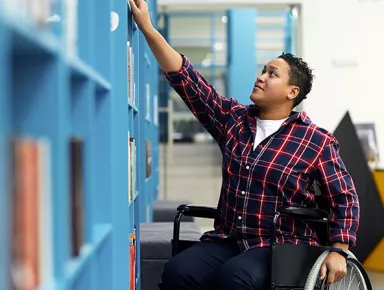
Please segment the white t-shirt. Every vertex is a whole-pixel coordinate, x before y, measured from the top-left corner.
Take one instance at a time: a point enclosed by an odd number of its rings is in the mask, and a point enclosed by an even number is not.
[[[254,151],[258,145],[266,138],[277,131],[286,119],[278,120],[261,120],[257,117],[257,128],[255,140],[253,148]]]

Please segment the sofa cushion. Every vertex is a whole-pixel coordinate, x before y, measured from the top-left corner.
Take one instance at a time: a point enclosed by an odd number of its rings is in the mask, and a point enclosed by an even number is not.
[[[154,260],[159,259],[163,259],[168,260],[171,256],[172,247],[171,246],[171,240],[173,237],[173,232],[174,222],[158,222],[154,223],[140,223],[140,247],[141,259],[150,259]],[[182,223],[180,226],[180,240],[192,240],[199,241],[202,234],[196,224],[191,222],[186,223]]]

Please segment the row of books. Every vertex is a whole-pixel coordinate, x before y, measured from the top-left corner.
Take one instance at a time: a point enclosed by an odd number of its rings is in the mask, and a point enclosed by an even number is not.
[[[51,145],[49,140],[45,138],[15,137],[12,143],[12,222],[11,279],[14,290],[38,289],[38,286],[50,280],[53,276],[53,230],[51,170]],[[70,170],[70,183],[69,192],[70,206],[69,215],[71,219],[71,251],[73,258],[80,254],[80,249],[84,242],[83,217],[83,143],[82,139],[71,138],[69,142]]]

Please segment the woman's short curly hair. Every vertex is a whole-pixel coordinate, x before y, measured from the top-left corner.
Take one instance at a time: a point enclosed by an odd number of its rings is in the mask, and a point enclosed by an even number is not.
[[[314,77],[312,73],[312,69],[309,67],[307,63],[300,58],[295,56],[290,53],[282,53],[279,57],[287,62],[290,67],[289,76],[289,84],[297,86],[300,88],[300,91],[294,102],[294,107],[298,106],[303,100],[307,98],[307,94],[311,91],[312,87],[313,79]]]

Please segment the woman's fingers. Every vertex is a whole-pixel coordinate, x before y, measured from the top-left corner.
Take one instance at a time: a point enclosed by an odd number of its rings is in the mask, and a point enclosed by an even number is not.
[[[136,12],[138,8],[138,7],[135,1],[133,0],[129,0],[130,5],[133,12]]]

